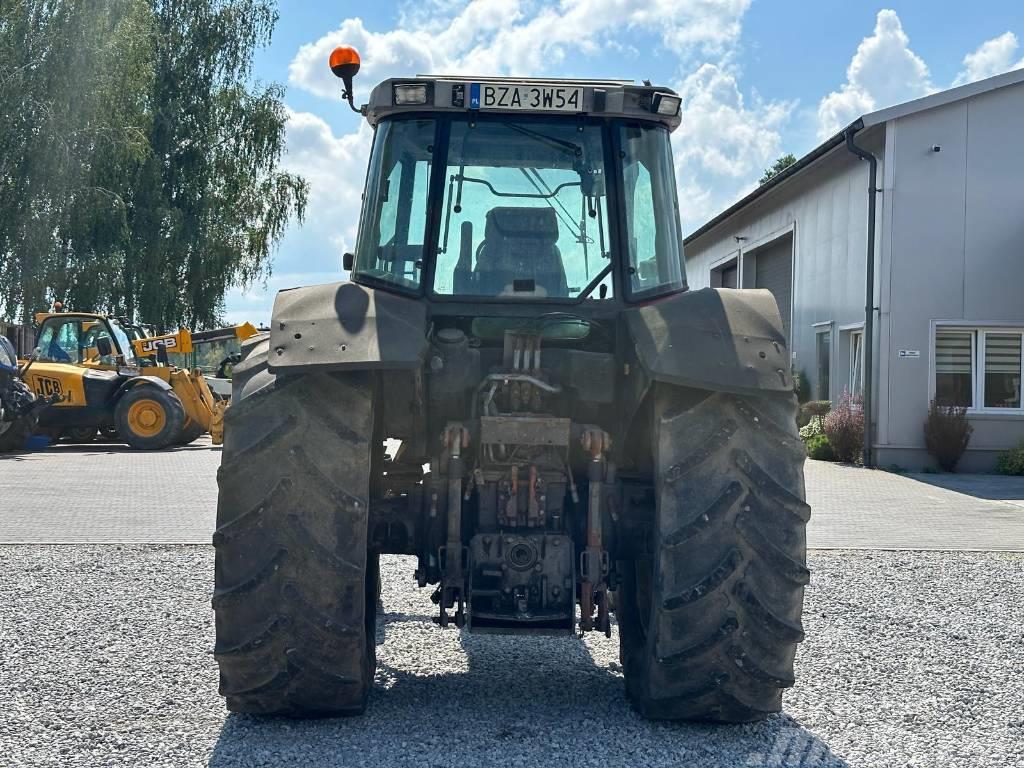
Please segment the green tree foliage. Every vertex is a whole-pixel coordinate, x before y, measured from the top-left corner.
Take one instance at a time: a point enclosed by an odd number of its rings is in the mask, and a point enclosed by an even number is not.
[[[771,167],[765,169],[763,176],[759,179],[759,184],[763,185],[790,166],[797,162],[797,158],[791,152],[781,156],[775,161]]]
[[[0,201],[0,302],[8,315],[44,308],[53,295],[72,302],[114,303],[117,288],[103,274],[108,263],[122,260],[128,213],[125,194],[137,166],[147,152],[146,100],[152,85],[152,69],[146,65],[152,43],[149,8],[143,0],[102,3],[0,1]]]
[[[217,324],[226,288],[268,276],[272,251],[292,217],[303,218],[308,188],[302,179],[279,170],[286,118],[282,88],[250,83],[253,51],[269,42],[277,17],[272,0],[0,0],[0,116],[11,129],[0,132],[0,313],[26,316],[58,299],[75,309],[101,308],[167,326]]]

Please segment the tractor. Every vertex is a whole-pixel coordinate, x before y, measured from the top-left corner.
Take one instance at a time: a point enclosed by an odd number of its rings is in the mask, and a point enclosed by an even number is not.
[[[302,717],[362,713],[374,682],[379,556],[392,553],[416,558],[414,580],[432,591],[436,624],[464,632],[574,636],[617,631],[626,695],[640,714],[653,719],[746,723],[780,710],[783,690],[792,685],[807,569],[804,449],[795,426],[797,403],[784,330],[774,297],[764,290],[688,289],[670,135],[680,123],[680,97],[668,88],[623,81],[421,76],[382,81],[360,109],[353,104],[352,78],[360,64],[354,48],[332,53],[331,69],[344,80],[344,97],[375,129],[355,250],[342,259],[348,280],[278,292],[270,330],[245,340],[235,372],[218,485],[214,604],[221,693],[230,711]]]
[[[29,360],[24,366],[20,365],[12,342],[6,336],[0,336],[0,453],[20,451],[25,448],[26,441],[35,429],[39,412],[50,404],[51,399],[38,397],[24,381],[24,377],[34,360]]]

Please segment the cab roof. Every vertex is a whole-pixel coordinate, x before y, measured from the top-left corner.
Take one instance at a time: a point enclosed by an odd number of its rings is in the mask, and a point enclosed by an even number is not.
[[[65,318],[85,318],[93,320],[104,320],[111,319],[106,315],[97,313],[77,311],[62,311],[58,312],[39,312],[35,313],[34,318],[36,324],[40,326],[43,322],[52,317]]]
[[[393,115],[412,113],[489,113],[546,116],[568,118],[587,116],[641,120],[661,124],[673,131],[680,123],[680,97],[670,88],[637,83],[627,80],[559,79],[555,78],[518,78],[478,76],[419,75],[407,78],[391,78],[380,83],[372,90],[369,101],[359,109],[372,126]],[[399,94],[416,96],[415,103],[403,98]],[[404,90],[402,86],[423,86]]]

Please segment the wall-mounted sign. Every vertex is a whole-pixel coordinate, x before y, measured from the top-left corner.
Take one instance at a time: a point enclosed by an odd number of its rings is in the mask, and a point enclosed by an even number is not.
[[[918,359],[921,355],[920,350],[904,350],[902,349],[898,351],[898,357],[901,359]]]

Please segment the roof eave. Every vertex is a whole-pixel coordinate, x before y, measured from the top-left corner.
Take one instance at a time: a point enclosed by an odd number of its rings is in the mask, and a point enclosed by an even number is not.
[[[926,96],[864,115],[847,126],[789,167],[716,216],[684,239],[686,245],[702,236],[742,209],[829,153],[840,144],[844,143],[847,132],[855,133],[908,115],[942,106],[949,103],[1024,82],[1024,67]]]

